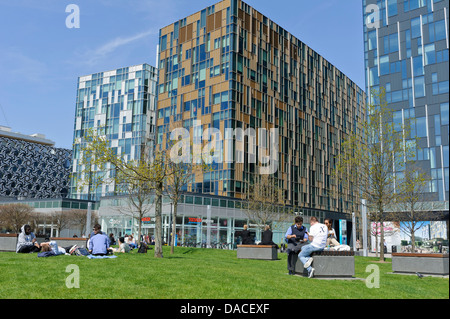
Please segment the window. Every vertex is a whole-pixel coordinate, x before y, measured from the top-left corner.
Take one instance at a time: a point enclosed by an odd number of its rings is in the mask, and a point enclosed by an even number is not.
[[[397,1],[398,0],[388,0],[388,13],[389,17],[390,17],[394,16],[398,14]]]
[[[425,95],[425,86],[424,77],[422,76],[418,77],[416,77],[414,82],[415,93],[415,97],[417,98],[424,97]]]
[[[449,103],[447,102],[448,103],[443,103],[440,105],[441,119],[441,124],[444,125],[449,125]]]
[[[380,57],[380,75],[384,75],[389,74],[389,65],[390,67],[389,60],[389,56],[387,55]]]
[[[416,18],[411,20],[411,35],[413,39],[416,38],[420,37],[421,35],[420,17]]]
[[[395,33],[384,37],[384,54],[386,54],[396,52],[399,50],[398,43],[398,35],[399,34]]]
[[[434,22],[436,23],[430,23],[429,26],[429,34],[430,42],[438,41],[446,39],[445,23],[444,19],[439,21]]]
[[[435,45],[433,44],[427,44],[429,45],[425,45],[425,65],[433,64],[436,63],[435,50]]]
[[[424,70],[422,56],[418,56],[413,58],[414,76],[419,76],[424,75]]]
[[[427,137],[427,130],[426,121],[426,117],[420,117],[422,118],[417,118],[416,121],[417,137]]]

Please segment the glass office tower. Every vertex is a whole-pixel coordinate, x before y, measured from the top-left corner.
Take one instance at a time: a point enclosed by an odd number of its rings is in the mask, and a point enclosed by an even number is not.
[[[373,89],[385,88],[387,101],[394,111],[393,122],[399,125],[412,118],[412,130],[410,138],[418,137],[417,160],[421,167],[432,179],[427,190],[426,199],[432,203],[442,203],[449,200],[449,36],[448,32],[449,20],[449,0],[363,0],[366,79],[366,90],[368,94]]]
[[[116,150],[118,155],[123,155],[128,160],[139,159],[144,152],[148,156],[153,156],[155,127],[156,88],[157,69],[147,64],[143,64],[79,77],[78,84],[74,133],[73,164],[73,171],[71,179],[71,198],[97,200],[102,196],[113,195],[117,192],[113,182],[105,183],[94,190],[90,185],[86,185],[80,190],[80,181],[85,179],[82,173],[83,169],[79,163],[80,157],[80,149],[83,142],[83,137],[89,129],[95,129],[109,140],[112,148]],[[93,174],[102,175],[106,174],[93,167]]]
[[[326,211],[350,211],[351,194],[341,194],[339,201],[330,195],[336,186],[331,177],[335,157],[339,152],[343,140],[348,133],[356,130],[356,122],[365,116],[365,92],[327,60],[280,26],[242,1],[236,0],[225,0],[160,29],[158,98],[157,113],[157,145],[165,148],[174,128],[182,127],[188,130],[194,142],[208,129],[218,129],[222,138],[227,139],[227,129],[238,130],[255,129],[257,135],[250,138],[235,133],[230,149],[224,149],[224,157],[214,161],[212,171],[196,175],[187,190],[191,192],[239,198],[245,198],[247,190],[257,176],[261,157],[256,150],[267,146],[267,142],[254,146],[253,141],[260,141],[259,129],[278,129],[277,148],[278,160],[276,169],[272,176],[276,178],[284,193],[286,204],[301,209],[305,207]],[[227,162],[228,152],[232,153],[233,161]]]

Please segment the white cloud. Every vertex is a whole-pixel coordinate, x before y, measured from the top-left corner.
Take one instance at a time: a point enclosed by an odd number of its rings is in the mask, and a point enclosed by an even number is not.
[[[145,38],[150,36],[159,35],[159,30],[152,29],[137,34],[126,37],[118,37],[92,50],[89,50],[84,53],[83,54],[82,62],[89,65],[95,65],[100,61],[106,58],[118,49],[131,43]]]

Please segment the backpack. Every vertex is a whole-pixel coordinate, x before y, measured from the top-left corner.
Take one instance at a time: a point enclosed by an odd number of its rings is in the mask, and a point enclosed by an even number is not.
[[[140,245],[137,253],[147,253],[148,247],[146,243],[143,242],[142,241]]]
[[[81,247],[81,248],[79,247],[75,249],[74,254],[77,256],[88,256],[89,254],[89,253],[86,248]]]

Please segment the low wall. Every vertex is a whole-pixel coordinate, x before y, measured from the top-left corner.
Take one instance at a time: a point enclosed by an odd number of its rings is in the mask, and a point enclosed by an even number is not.
[[[11,252],[16,252],[17,240],[18,235],[16,234],[0,234],[0,251]]]
[[[405,253],[392,253],[392,271],[395,273],[419,273],[424,274],[445,275],[449,275],[449,254],[427,254]]]
[[[7,252],[15,252],[16,250],[18,234],[0,234],[0,251]],[[76,244],[80,247],[86,247],[87,242],[87,238],[50,238],[51,241],[56,241],[58,245],[62,247],[67,247],[72,246]],[[48,242],[50,240],[43,237],[37,237],[37,242],[40,244],[44,242]]]

